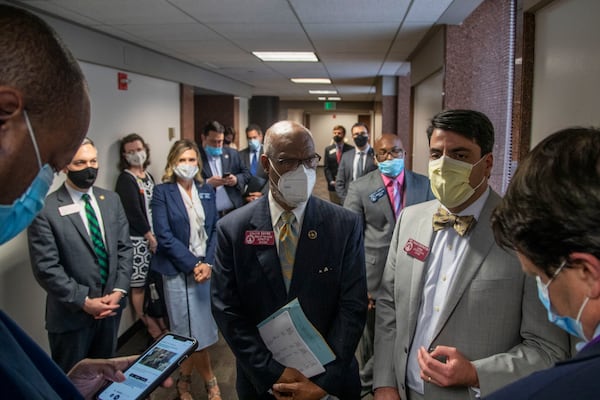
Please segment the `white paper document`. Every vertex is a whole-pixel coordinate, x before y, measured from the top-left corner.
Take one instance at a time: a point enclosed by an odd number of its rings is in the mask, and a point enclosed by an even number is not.
[[[295,299],[263,321],[258,326],[259,332],[266,346],[272,353],[275,360],[285,366],[297,369],[304,375],[309,378],[319,374],[325,372],[324,365],[335,359],[335,355],[321,335],[305,316],[297,299]]]

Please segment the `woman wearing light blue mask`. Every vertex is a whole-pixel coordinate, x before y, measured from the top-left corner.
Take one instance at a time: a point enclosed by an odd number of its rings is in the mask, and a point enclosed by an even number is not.
[[[497,241],[503,246],[517,251],[523,270],[537,279],[539,298],[546,308],[549,321],[570,334],[577,343],[577,353],[572,360],[560,362],[553,368],[534,374],[492,395],[488,399],[538,399],[542,400],[565,399],[589,399],[598,398],[600,391],[598,376],[600,362],[600,129],[570,128],[558,132],[548,137],[532,150],[519,166],[502,202],[493,215],[492,222]]]

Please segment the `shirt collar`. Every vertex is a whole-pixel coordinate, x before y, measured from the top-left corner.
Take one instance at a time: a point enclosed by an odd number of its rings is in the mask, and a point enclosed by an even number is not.
[[[397,182],[401,188],[403,187],[404,179],[404,170],[402,170],[402,171],[397,177],[393,178],[387,176],[381,173],[381,176],[386,187],[391,184],[389,183],[392,182]]]
[[[269,191],[268,198],[272,224],[274,228],[281,215],[285,211],[275,200],[272,195],[272,191]],[[299,223],[299,227],[302,225],[303,217],[306,207],[308,201],[298,205],[298,206],[290,211],[295,215],[296,219]]]
[[[82,198],[83,194],[87,194],[91,197],[89,198],[94,198],[93,190],[93,186],[89,188],[90,189],[86,192],[82,192],[77,190],[72,187],[66,182],[65,181],[65,186],[70,196],[73,200],[74,201],[81,201],[81,196]]]

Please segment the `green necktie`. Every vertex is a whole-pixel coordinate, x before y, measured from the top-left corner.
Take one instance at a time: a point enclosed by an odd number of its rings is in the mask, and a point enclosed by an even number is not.
[[[108,273],[108,257],[102,236],[102,234],[96,214],[91,204],[91,200],[89,194],[83,194],[82,198],[85,202],[85,210],[88,222],[91,240],[93,245],[93,249],[96,255],[100,269],[100,276],[102,285],[106,284]]]
[[[297,229],[294,223],[295,219],[295,215],[289,211],[284,211],[279,220],[279,257],[286,291],[289,291],[289,289],[292,277],[295,255],[297,245],[298,237]]]

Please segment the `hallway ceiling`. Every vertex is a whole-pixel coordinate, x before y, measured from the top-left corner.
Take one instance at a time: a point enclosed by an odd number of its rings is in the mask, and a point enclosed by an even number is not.
[[[406,75],[411,71],[407,59],[434,25],[443,24],[460,24],[483,0],[26,0],[15,2],[127,41],[222,75],[251,86],[253,95],[279,96],[283,100],[316,100],[318,96],[307,93],[309,89],[335,89],[344,101],[374,101],[378,76]],[[254,56],[253,51],[285,51],[313,51],[320,58],[318,63],[300,63],[264,62]],[[309,85],[292,83],[289,78],[331,78],[331,85]]]

